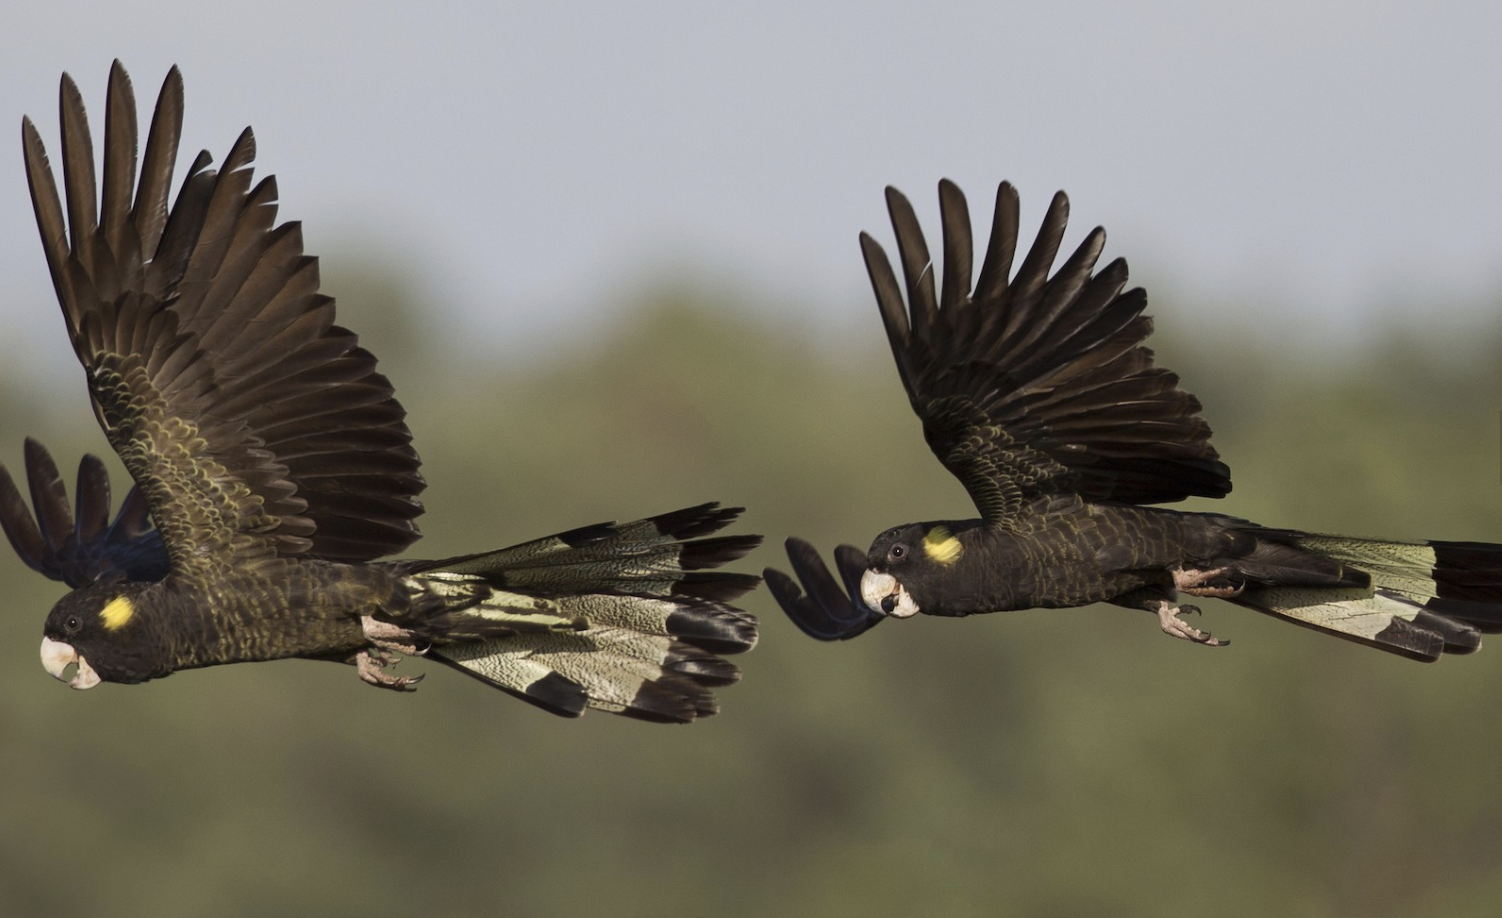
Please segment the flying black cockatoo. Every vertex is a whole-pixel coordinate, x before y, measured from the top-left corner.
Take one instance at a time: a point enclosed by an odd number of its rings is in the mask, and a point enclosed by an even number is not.
[[[798,581],[776,570],[764,571],[768,585],[793,622],[816,639],[843,641],[889,617],[948,616],[1104,602],[1153,612],[1169,635],[1206,645],[1225,644],[1179,617],[1198,609],[1177,603],[1177,593],[1218,598],[1419,661],[1478,649],[1481,632],[1502,632],[1502,546],[1476,542],[1394,542],[1273,529],[1231,516],[1144,506],[1197,496],[1222,497],[1231,490],[1229,471],[1212,446],[1200,404],[1143,344],[1152,329],[1142,288],[1126,290],[1127,266],[1121,258],[1094,272],[1105,238],[1098,227],[1050,277],[1067,221],[1067,197],[1055,195],[1033,247],[1012,273],[1018,238],[1018,196],[1009,183],[999,188],[989,243],[973,290],[971,222],[963,192],[946,180],[939,185],[943,239],[942,286],[912,207],[901,192],[888,188],[887,199],[906,282],[906,296],[880,244],[862,233],[861,247],[899,374],[932,452],[963,483],[981,518],[913,523],[883,531],[866,552],[845,544],[835,551],[838,582],[809,543],[790,537],[786,548]]]
[[[138,683],[188,668],[291,657],[349,662],[372,685],[405,690],[416,680],[389,672],[401,654],[425,654],[560,715],[577,715],[592,707],[649,720],[685,723],[718,710],[711,689],[736,682],[739,670],[720,655],[748,651],[757,639],[755,618],[728,604],[757,584],[756,576],[713,570],[756,547],[760,537],[715,535],[741,512],[710,503],[629,523],[588,526],[502,550],[437,561],[375,561],[415,542],[423,482],[402,407],[355,334],[334,324],[334,301],[318,292],[317,259],[304,255],[299,224],[275,225],[277,190],[272,177],[252,185],[253,134],[245,129],[217,172],[204,152],[192,163],[170,208],[168,202],[183,113],[182,79],[175,67],[165,79],[138,164],[136,106],[129,78],[117,62],[110,73],[100,188],[96,186],[94,151],[80,92],[66,74],[61,88],[63,202],[39,134],[29,119],[23,122],[25,165],[45,254],[98,421],[135,483],[112,523],[108,477],[101,461],[86,455],[79,469],[74,512],[52,457],[32,440],[24,452],[34,520],[10,475],[0,468],[0,524],[27,565],[74,588],[47,615],[41,654],[47,671],[78,689],[107,682]]]

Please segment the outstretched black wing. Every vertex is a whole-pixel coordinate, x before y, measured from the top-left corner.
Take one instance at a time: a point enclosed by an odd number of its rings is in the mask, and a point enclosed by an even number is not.
[[[174,67],[163,84],[137,171],[138,132],[133,87],[118,61],[110,73],[100,180],[96,181],[93,143],[79,90],[65,74],[61,90],[61,196],[39,134],[29,118],[22,124],[25,162],[38,228],[74,349],[84,367],[98,421],[138,485],[176,573],[211,568],[220,552],[298,554],[359,562],[401,550],[417,538],[418,495],[423,485],[401,407],[354,334],[334,324],[333,300],[318,293],[318,262],[304,253],[298,224],[275,225],[277,190],[271,177],[252,186],[253,134],[244,131],[216,173],[206,152],[193,162],[170,209],[168,203],[183,114],[182,80]]]
[[[1119,258],[1095,273],[1105,234],[1097,227],[1050,277],[1067,223],[1068,201],[1062,192],[1054,196],[1035,242],[1013,274],[1019,227],[1019,197],[1009,182],[999,186],[989,243],[973,290],[973,242],[966,198],[953,182],[939,183],[943,242],[943,281],[939,289],[927,243],[909,201],[893,187],[886,194],[905,279],[905,294],[882,247],[863,232],[861,246],[898,370],[931,450],[963,484],[985,521],[996,527],[1022,526],[1026,506],[1035,498],[1074,494],[1088,500],[1145,504],[1179,500],[1192,495],[1218,497],[1230,492],[1229,471],[1214,449],[1197,399],[1179,388],[1177,375],[1153,364],[1153,353],[1143,345],[1152,328],[1141,288],[1126,291],[1127,265]],[[858,584],[866,559],[846,545],[835,554],[844,590],[809,543],[790,538],[787,548],[798,581],[772,569],[765,572],[767,584],[791,619],[808,634],[827,641],[861,634],[882,617],[861,602]]]
[[[906,281],[906,299],[881,245],[864,233],[861,244],[898,370],[932,451],[965,487],[985,520],[996,526],[1011,526],[1029,500],[1042,496],[1075,493],[1087,499],[1143,504],[1179,500],[1192,495],[1219,497],[1230,491],[1229,471],[1215,452],[1197,399],[1179,388],[1177,375],[1153,364],[1153,353],[1142,345],[1152,328],[1141,288],[1124,292],[1127,264],[1119,258],[1093,274],[1106,234],[1098,227],[1049,278],[1067,222],[1068,200],[1056,193],[1032,249],[1011,276],[1018,234],[1019,198],[1010,183],[999,186],[991,235],[976,286],[972,291],[972,239],[966,199],[956,185],[945,179],[939,187],[944,243],[943,286],[937,293],[932,260],[912,207],[902,193],[888,187],[887,199]]]
[[[65,486],[57,466],[46,449],[38,442],[27,437],[24,461],[34,514],[34,519],[8,470],[0,464],[0,525],[16,552],[28,566],[75,589],[118,574],[132,581],[156,581],[167,575],[168,559],[158,533],[152,528],[144,499],[138,489],[132,488],[112,523],[109,519],[111,496],[110,484],[104,465],[96,456],[86,454],[80,463],[75,493],[76,512],[69,507]]]
[[[837,582],[814,547],[802,539],[791,537],[786,540],[785,547],[795,576],[791,577],[772,568],[764,569],[764,579],[768,588],[794,623],[809,636],[826,641],[846,640],[858,636],[883,620],[883,616],[868,608],[860,598],[860,582],[866,563],[866,555],[850,544],[840,545],[835,551],[836,565],[843,583]],[[800,581],[807,590],[807,596],[799,586]]]

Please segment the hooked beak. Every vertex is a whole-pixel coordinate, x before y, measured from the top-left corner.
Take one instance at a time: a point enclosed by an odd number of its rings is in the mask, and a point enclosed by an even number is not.
[[[921,611],[908,593],[892,575],[879,572],[873,569],[867,569],[861,577],[861,591],[862,599],[869,608],[895,618],[908,618]]]
[[[87,689],[96,686],[102,680],[83,657],[79,655],[74,647],[67,643],[53,640],[44,636],[40,653],[43,665],[49,674],[61,681],[65,681],[74,689]],[[63,675],[68,666],[77,663],[77,671],[70,680]]]

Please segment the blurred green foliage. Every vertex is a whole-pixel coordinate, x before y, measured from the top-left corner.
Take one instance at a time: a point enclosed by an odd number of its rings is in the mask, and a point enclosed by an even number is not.
[[[551,717],[442,667],[407,662],[430,677],[411,697],[371,691],[345,667],[296,661],[190,672],[147,685],[72,692],[45,676],[36,661],[41,619],[62,589],[0,552],[7,633],[0,652],[0,914],[132,916],[386,915],[1055,916],[1493,916],[1502,900],[1502,642],[1474,658],[1419,666],[1209,600],[1203,625],[1236,645],[1216,651],[1167,639],[1149,616],[1109,607],[885,624],[851,644],[820,645],[799,635],[763,591],[747,599],[765,626],[742,683],[722,693],[723,715],[688,728],[665,728],[594,714],[577,723]],[[863,545],[887,524],[970,514],[963,493],[928,454],[893,373],[874,309],[853,307],[847,334],[817,333],[793,320],[774,325],[721,292],[677,288],[642,296],[624,323],[575,335],[575,347],[497,363],[430,330],[415,297],[376,271],[331,280],[345,320],[379,356],[408,408],[429,483],[423,556],[495,547],[606,518],[628,519],[713,498],[750,507],[739,529],[769,536],[744,568],[781,565],[784,536]],[[1356,354],[1201,328],[1159,297],[1159,355],[1202,398],[1238,490],[1213,506],[1270,524],[1385,536],[1502,540],[1501,325],[1448,339],[1403,334]],[[23,434],[38,434],[67,465],[103,445],[77,389],[40,403],[0,367],[0,458],[16,468]]]

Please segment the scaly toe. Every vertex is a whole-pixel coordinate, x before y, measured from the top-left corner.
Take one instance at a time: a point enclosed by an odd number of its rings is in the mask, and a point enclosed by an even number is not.
[[[423,674],[412,677],[391,675],[385,671],[400,661],[382,649],[359,651],[356,660],[357,670],[361,680],[373,686],[398,691],[413,691],[416,684],[422,680]]]
[[[1176,607],[1165,601],[1160,604],[1158,612],[1161,629],[1171,636],[1207,646],[1226,646],[1230,641],[1215,638],[1208,632],[1202,631],[1191,626],[1181,618],[1179,614],[1199,613],[1199,608],[1191,606]]]

